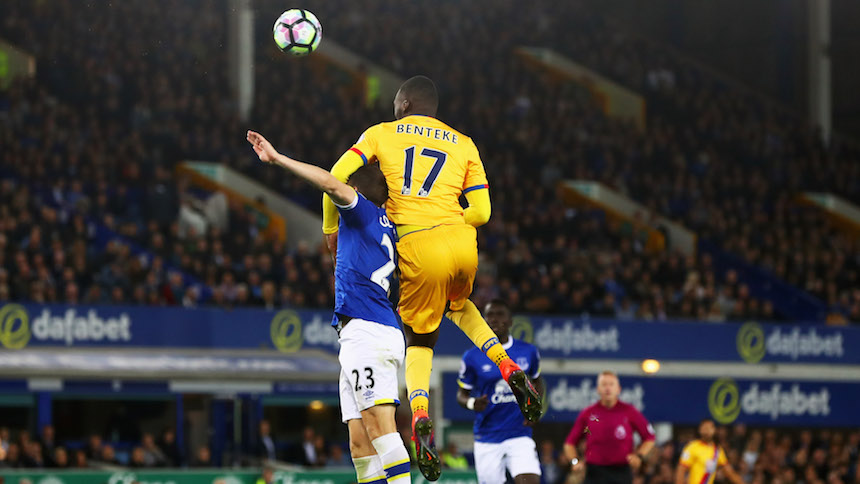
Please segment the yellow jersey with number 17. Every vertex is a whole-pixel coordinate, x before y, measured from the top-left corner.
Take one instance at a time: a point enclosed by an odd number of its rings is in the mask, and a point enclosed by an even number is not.
[[[361,156],[365,164],[378,162],[388,184],[390,198],[386,205],[387,216],[396,225],[432,226],[464,223],[464,212],[459,202],[460,195],[470,191],[488,188],[486,173],[473,140],[434,117],[420,115],[411,115],[393,122],[380,123],[367,129],[351,150]]]

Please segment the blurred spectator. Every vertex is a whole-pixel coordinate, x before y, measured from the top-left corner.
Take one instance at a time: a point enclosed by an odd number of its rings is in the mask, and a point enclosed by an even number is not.
[[[144,433],[141,443],[141,446],[144,453],[144,462],[146,467],[162,467],[168,464],[167,458],[162,450],[156,445],[154,437],[151,433]]]
[[[328,456],[326,462],[326,467],[331,467],[352,468],[353,464],[350,456],[346,453],[341,445],[337,444],[330,444],[328,452]]]
[[[89,467],[87,453],[83,450],[80,449],[75,451],[75,459],[73,467],[79,468],[80,469]]]
[[[92,434],[89,438],[85,454],[87,458],[92,459],[97,459],[101,456],[102,452],[102,448],[103,444],[101,436],[97,434]]]
[[[558,464],[558,456],[555,450],[555,446],[551,440],[545,440],[541,442],[540,451],[541,479],[541,484],[558,484],[563,480],[564,470]]]
[[[131,456],[129,462],[129,467],[134,468],[140,468],[153,467],[147,463],[146,452],[144,448],[140,446],[137,446],[132,449]]]
[[[262,471],[262,475],[257,479],[256,484],[275,484],[274,471],[271,467],[265,467]]]
[[[306,467],[313,467],[319,464],[319,456],[315,447],[316,433],[312,427],[305,427],[302,434],[302,439],[297,448],[293,456],[290,460]]]
[[[182,462],[179,446],[176,441],[176,436],[173,428],[166,428],[163,432],[161,438],[158,443],[158,447],[162,450],[165,458],[165,465],[169,467],[179,467]]]
[[[51,462],[51,467],[60,469],[64,469],[70,467],[70,463],[66,449],[62,447],[55,447],[54,450]]]
[[[99,461],[106,464],[115,465],[120,465],[120,461],[116,458],[115,451],[112,445],[107,444],[102,447],[102,453],[99,459]]]
[[[214,467],[214,464],[212,463],[210,450],[208,446],[203,446],[197,449],[195,458],[192,463],[192,467]]]
[[[454,442],[449,442],[441,456],[441,460],[444,466],[451,469],[462,470],[468,469],[468,462],[465,456],[462,455]]]
[[[268,460],[273,461],[277,460],[277,456],[276,445],[271,435],[270,423],[266,420],[262,420],[259,425],[259,434],[254,449],[254,456],[264,460]]]
[[[54,429],[52,425],[46,425],[42,428],[42,432],[39,441],[42,451],[43,461],[50,465],[52,464],[55,453],[56,444],[55,441]]]

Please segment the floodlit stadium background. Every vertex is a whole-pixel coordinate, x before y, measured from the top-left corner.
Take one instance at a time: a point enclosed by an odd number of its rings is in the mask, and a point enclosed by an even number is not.
[[[328,168],[368,125],[391,119],[391,98],[402,80],[420,72],[436,80],[441,92],[440,118],[476,140],[487,168],[493,202],[493,220],[479,231],[480,273],[473,297],[478,305],[500,296],[515,307],[514,336],[534,343],[541,352],[550,408],[535,434],[546,482],[563,482],[568,467],[558,450],[578,411],[594,400],[595,375],[606,368],[620,373],[624,400],[636,405],[658,428],[658,447],[636,479],[637,484],[670,483],[680,450],[701,418],[714,418],[729,459],[749,483],[860,482],[860,350],[860,142],[860,39],[856,34],[860,3],[823,0],[687,2],[656,0],[515,2],[511,0],[309,1],[299,6],[266,0],[2,1],[0,12],[0,443],[10,454],[0,467],[5,483],[252,483],[260,476],[260,433],[265,419],[277,446],[276,482],[353,482],[354,476],[337,405],[337,337],[329,326],[333,296],[332,264],[321,241],[319,195],[293,177],[259,163],[243,138],[249,127],[266,134],[280,150]],[[445,324],[435,358],[431,403],[441,447],[471,460],[471,414],[456,404],[456,370],[469,343],[452,324]],[[285,57],[271,41],[271,24],[290,6],[311,9],[325,29],[321,50],[306,58]],[[474,482],[473,471],[446,469],[441,482]],[[408,408],[397,418],[402,435],[410,435]],[[304,441],[316,449],[317,462],[307,462]]]

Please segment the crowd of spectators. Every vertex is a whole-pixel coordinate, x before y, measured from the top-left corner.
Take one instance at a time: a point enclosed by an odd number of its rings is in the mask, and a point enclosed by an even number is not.
[[[744,424],[737,424],[732,427],[719,427],[716,440],[726,453],[729,463],[748,484],[855,484],[860,482],[860,432],[837,430],[780,430],[772,428],[748,429]],[[655,448],[634,476],[634,484],[674,484],[676,467],[684,445],[696,438],[693,430],[679,429],[671,440]],[[538,447],[542,473],[542,482],[549,484],[568,483],[570,464],[550,439],[540,443]],[[720,469],[716,476],[716,482],[728,482]]]
[[[524,16],[517,2],[501,0],[491,10],[478,1],[398,2],[366,0],[357,9],[338,2],[309,1],[307,6],[325,20],[327,36],[404,76],[426,73],[438,82],[442,95],[441,118],[475,138],[486,163],[494,202],[494,220],[481,233],[483,272],[477,287],[478,298],[503,295],[519,310],[587,313],[624,318],[778,318],[772,302],[754,300],[732,272],[716,269],[707,258],[689,259],[672,252],[649,254],[635,235],[593,213],[566,207],[555,194],[554,183],[561,178],[600,180],[736,254],[816,296],[853,319],[860,319],[857,244],[825,223],[819,210],[799,207],[793,200],[800,189],[828,190],[858,201],[857,148],[839,142],[826,149],[804,123],[748,94],[715,81],[697,67],[648,42],[627,37],[587,10],[584,2],[537,1]],[[0,94],[0,139],[7,148],[0,156],[0,168],[31,188],[37,212],[51,205],[62,222],[83,216],[83,221],[125,236],[126,243],[109,244],[127,259],[105,267],[105,260],[87,261],[90,269],[127,279],[120,296],[111,285],[75,280],[79,299],[130,303],[330,307],[331,265],[320,247],[303,247],[288,251],[263,239],[248,215],[233,207],[229,230],[181,236],[175,225],[177,208],[187,199],[184,183],[170,176],[172,164],[184,159],[206,159],[224,163],[249,174],[306,207],[318,210],[319,196],[292,176],[258,163],[246,146],[230,93],[223,0],[171,3],[169,20],[152,3],[135,0],[105,5],[64,1],[45,3],[16,1],[0,4],[4,33],[40,59],[39,79]],[[368,106],[346,78],[309,60],[286,59],[274,48],[263,25],[282,5],[266,0],[259,3],[255,102],[250,123],[286,152],[328,166],[370,124],[391,118],[388,102]],[[549,45],[643,93],[649,105],[647,130],[607,117],[583,90],[541,76],[511,53],[528,31],[530,44]],[[7,288],[8,297],[34,300],[32,279]],[[6,258],[17,258],[25,239],[7,234]],[[127,242],[146,248],[149,257],[132,257]],[[70,301],[63,283],[48,300]],[[66,273],[66,266],[52,266],[48,271]],[[48,19],[69,18],[62,26]],[[72,35],[75,43],[57,40]]]
[[[741,423],[730,427],[719,427],[715,440],[725,451],[730,464],[748,484],[860,484],[860,432],[853,430],[804,430],[765,428],[748,428]],[[8,428],[0,428],[0,444],[6,452],[6,458],[0,462],[0,468],[90,468],[108,465],[135,468],[180,467],[216,467],[209,446],[200,446],[190,455],[184,457],[172,429],[166,429],[158,439],[152,433],[143,433],[140,441],[130,446],[106,442],[96,433],[83,442],[60,443],[56,440],[53,427],[47,425],[36,439],[23,430],[12,436]],[[272,442],[271,456],[262,443],[248,452],[247,457],[257,462],[268,459],[291,462],[309,468],[349,468],[351,464],[348,453],[340,443],[329,443],[310,427],[304,430],[301,439],[288,445]],[[678,427],[670,440],[661,444],[650,454],[634,477],[634,484],[673,484],[677,464],[684,445],[696,438],[693,429]],[[543,483],[550,484],[569,482],[570,464],[552,440],[541,440],[538,447]],[[455,446],[449,444],[444,451],[451,468],[459,468],[467,461]],[[725,480],[720,470],[716,476],[717,483]]]
[[[268,432],[268,421],[262,421],[257,445],[232,457],[230,463],[214,459],[209,445],[201,445],[190,451],[177,442],[176,434],[172,428],[165,428],[158,439],[153,433],[143,432],[138,442],[106,442],[100,434],[92,434],[84,440],[60,442],[56,439],[54,427],[50,425],[44,426],[39,436],[35,438],[22,429],[13,435],[7,427],[0,427],[0,446],[5,452],[5,457],[0,459],[0,468],[48,468],[52,469],[95,468],[110,466],[118,466],[143,469],[150,468],[174,468],[181,467],[204,468],[235,464],[257,465],[270,461],[285,462],[309,468],[352,468],[352,462],[342,443],[327,441],[325,437],[309,426],[303,430],[301,439],[294,442],[276,442]]]

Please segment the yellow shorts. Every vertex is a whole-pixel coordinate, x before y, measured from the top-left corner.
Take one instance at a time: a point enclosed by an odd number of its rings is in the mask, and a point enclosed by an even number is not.
[[[478,264],[477,233],[475,227],[464,225],[443,225],[405,235],[397,244],[400,273],[400,292],[399,313],[404,323],[412,328],[415,333],[422,334],[430,333],[438,329],[449,301],[451,310],[461,310],[472,291]]]

